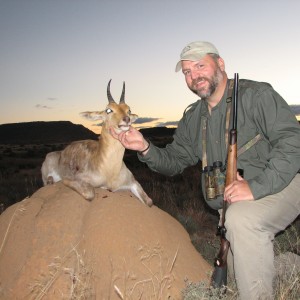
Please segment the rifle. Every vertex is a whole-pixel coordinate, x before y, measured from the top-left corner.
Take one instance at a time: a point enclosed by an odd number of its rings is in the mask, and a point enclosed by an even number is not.
[[[223,207],[222,211],[221,224],[218,228],[218,235],[220,235],[220,249],[218,254],[215,260],[215,268],[212,277],[211,282],[212,288],[221,288],[222,286],[226,287],[227,283],[227,255],[229,250],[230,242],[226,239],[225,216],[228,204],[223,199]],[[236,72],[234,75],[234,82],[232,102],[233,125],[229,135],[229,139],[226,170],[226,175],[225,186],[230,185],[233,181],[237,179],[237,111],[238,89],[238,75]]]

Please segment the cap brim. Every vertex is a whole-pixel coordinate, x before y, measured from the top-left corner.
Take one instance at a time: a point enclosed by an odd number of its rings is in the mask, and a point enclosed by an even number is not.
[[[188,55],[187,55],[183,57],[182,58],[177,64],[175,70],[177,72],[181,70],[182,66],[182,61],[186,60],[191,61],[196,61],[201,60],[204,56],[208,54],[209,53],[193,53]]]
[[[175,72],[179,72],[180,71],[182,67],[181,64],[181,59],[176,65]]]

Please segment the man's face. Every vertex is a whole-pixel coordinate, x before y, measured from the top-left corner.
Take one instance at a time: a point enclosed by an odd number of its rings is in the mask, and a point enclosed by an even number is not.
[[[217,88],[219,84],[223,79],[224,65],[224,61],[220,58],[216,61],[209,55],[207,55],[198,61],[182,61],[182,71],[185,76],[186,82],[191,91],[198,95],[202,99],[206,99],[210,97],[214,93]]]

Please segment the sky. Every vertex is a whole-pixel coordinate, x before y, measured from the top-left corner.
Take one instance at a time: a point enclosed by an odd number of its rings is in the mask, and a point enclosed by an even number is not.
[[[97,111],[105,109],[107,102],[106,90],[108,82],[111,78],[111,93],[115,99],[119,99],[124,80],[126,84],[126,103],[130,105],[132,113],[139,115],[136,127],[162,126],[175,124],[180,119],[185,108],[198,98],[187,88],[182,72],[174,72],[181,50],[189,43],[196,40],[209,41],[217,47],[221,56],[225,60],[226,72],[231,79],[236,72],[242,78],[269,82],[282,97],[300,113],[300,91],[299,86],[300,54],[300,1],[296,0],[217,0],[211,1],[191,0],[45,0],[0,0],[0,124],[37,121],[70,121],[76,124],[81,124],[99,134],[101,127],[81,118],[79,114],[84,111]]]

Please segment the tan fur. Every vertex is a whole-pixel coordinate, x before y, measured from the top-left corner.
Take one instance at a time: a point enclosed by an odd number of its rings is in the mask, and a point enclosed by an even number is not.
[[[109,104],[103,112],[85,112],[81,114],[86,118],[92,120],[103,120],[101,136],[98,141],[88,140],[73,142],[62,151],[48,153],[43,164],[41,169],[43,182],[46,185],[62,180],[65,185],[73,189],[83,196],[86,200],[92,200],[95,196],[94,187],[101,187],[113,191],[125,189],[129,190],[145,204],[152,207],[152,201],[144,191],[140,184],[136,181],[133,175],[123,162],[123,158],[125,149],[120,142],[112,137],[108,131],[110,127],[114,128],[116,132],[127,131],[132,123],[137,119],[137,115],[131,114],[129,106],[124,103],[118,104],[114,102]]]

